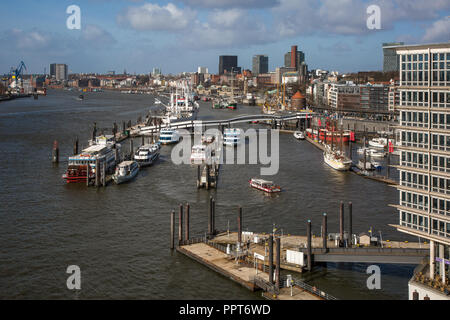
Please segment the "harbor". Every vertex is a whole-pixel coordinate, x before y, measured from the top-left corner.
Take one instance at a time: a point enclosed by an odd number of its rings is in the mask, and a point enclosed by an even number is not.
[[[75,100],[78,94],[52,90],[48,95],[37,100],[19,99],[3,105],[0,117],[2,128],[14,128],[8,131],[2,129],[2,150],[9,150],[7,160],[2,163],[2,178],[12,181],[2,193],[2,197],[15,193],[18,206],[9,208],[6,221],[13,227],[2,235],[2,241],[11,248],[21,249],[2,261],[6,283],[13,283],[18,275],[15,270],[29,261],[29,249],[40,263],[35,267],[47,271],[32,279],[33,269],[25,270],[21,277],[29,277],[28,292],[7,291],[8,297],[31,297],[45,283],[46,292],[54,292],[50,297],[70,297],[70,292],[59,289],[56,278],[65,276],[58,271],[74,251],[85,271],[86,286],[81,295],[86,298],[104,297],[137,298],[190,298],[247,299],[262,298],[261,292],[253,292],[220,276],[199,267],[198,263],[168,250],[168,214],[175,203],[189,202],[191,206],[191,235],[203,235],[207,224],[207,205],[211,194],[217,201],[217,225],[224,231],[229,223],[232,228],[236,220],[236,204],[244,203],[244,231],[251,229],[256,232],[269,234],[276,223],[284,234],[299,235],[306,234],[306,219],[312,219],[314,235],[320,234],[322,212],[336,212],[338,204],[335,198],[354,202],[354,230],[366,230],[371,227],[377,233],[381,231],[384,239],[417,242],[417,238],[400,235],[389,225],[397,221],[395,211],[387,205],[396,202],[396,196],[387,185],[364,179],[348,172],[338,172],[324,164],[322,152],[306,141],[297,141],[291,133],[280,134],[280,172],[272,179],[282,186],[283,192],[270,197],[248,186],[248,179],[258,176],[259,165],[221,165],[217,188],[206,190],[196,188],[197,167],[188,165],[175,166],[170,159],[172,146],[161,146],[160,157],[152,166],[139,172],[132,182],[103,188],[86,188],[85,184],[66,184],[61,178],[67,168],[67,160],[74,152],[74,141],[78,136],[79,150],[85,149],[92,137],[93,123],[97,123],[97,132],[110,134],[113,123],[127,123],[132,119],[144,118],[152,101],[147,95],[123,95],[115,92],[85,93],[84,101]],[[406,285],[415,266],[382,266],[394,285],[381,292],[364,290],[367,264],[328,263],[326,267],[320,264],[311,272],[298,274],[295,278],[339,299],[363,297],[370,298],[404,298],[405,294],[394,288]],[[210,103],[200,101],[199,120],[224,119],[224,114],[212,109]],[[229,118],[261,113],[258,107],[238,105]],[[41,239],[40,244],[24,249],[21,239],[29,236],[31,231]],[[141,137],[131,137],[121,141],[124,153],[128,153],[131,140],[136,150],[142,144]],[[59,141],[59,164],[52,164],[51,152],[53,140]],[[17,164],[22,167],[22,173],[28,180],[12,180]],[[21,219],[39,222],[31,229],[20,229]],[[46,214],[53,206],[64,208],[64,213]],[[130,283],[135,284],[132,291],[117,291],[115,286],[128,287]],[[37,159],[35,167],[25,166],[26,158]],[[329,215],[329,225],[337,226],[337,215]],[[221,293],[211,293],[211,285],[222,287]],[[17,128],[10,126],[19,116],[22,120]],[[247,122],[241,124],[242,129],[256,126]],[[131,271],[114,273],[127,267],[133,265]],[[31,203],[23,200],[32,196],[38,201]],[[32,140],[24,140],[25,131],[32,136]],[[361,198],[360,194],[365,192],[373,196]],[[66,121],[75,111],[76,115],[70,122]],[[35,169],[43,174],[34,176]],[[58,247],[68,250],[61,254]],[[95,230],[109,230],[100,234]],[[173,290],[175,285],[183,290]],[[102,211],[95,209],[101,204]],[[50,252],[44,256],[39,252]]]

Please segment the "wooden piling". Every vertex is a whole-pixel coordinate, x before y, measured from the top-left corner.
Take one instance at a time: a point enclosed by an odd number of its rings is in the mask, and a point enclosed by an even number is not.
[[[73,155],[77,155],[78,153],[79,144],[78,137],[76,137],[76,139],[74,143],[73,154]]]
[[[89,186],[89,179],[90,169],[90,165],[88,161],[86,171],[86,186]]]
[[[322,232],[323,243],[323,247],[326,251],[327,247],[327,237],[328,239],[327,230],[327,214],[325,213],[323,213],[323,217]]]
[[[173,210],[171,213],[171,231],[170,248],[173,249],[174,249],[175,245],[175,213]]]
[[[242,242],[242,208],[243,207],[239,206],[238,217],[238,243],[241,244]]]
[[[279,237],[277,237],[276,240],[276,288],[279,289],[280,289],[281,282],[280,279],[280,273],[281,255],[281,242]]]
[[[190,207],[189,203],[186,204],[185,217],[185,240],[188,241],[189,239],[189,223]]]
[[[216,234],[215,223],[216,204],[216,202],[214,198],[212,200],[212,234],[214,235]]]
[[[273,235],[270,235],[269,240],[269,283],[272,284],[273,284]]]
[[[201,169],[199,164],[197,167],[197,188],[200,188],[201,186]]]
[[[130,139],[130,160],[133,160],[134,156],[133,152],[134,153],[133,139]]]
[[[348,237],[349,235],[348,243],[348,247],[352,247],[352,214],[352,202],[350,202],[348,203],[349,211],[349,224]]]
[[[59,146],[57,141],[55,140],[53,144],[52,155],[52,162],[56,164],[59,163]]]
[[[102,163],[102,184],[104,188],[106,185],[106,161],[105,159]]]
[[[341,247],[344,243],[344,204],[341,200],[340,205],[340,214],[339,218],[340,224],[339,223],[340,237],[340,245]]]
[[[312,270],[312,241],[311,224],[311,220],[308,220],[307,223],[307,270],[310,271]]]
[[[208,224],[208,235],[212,235],[213,231],[212,227],[213,211],[213,202],[212,204],[213,199],[211,195],[209,201],[209,207]]]
[[[98,187],[99,185],[99,181],[100,169],[99,160],[100,159],[96,158],[95,163],[95,187]]]
[[[183,206],[181,203],[179,206],[179,215],[178,232],[178,240],[180,244],[183,240]]]

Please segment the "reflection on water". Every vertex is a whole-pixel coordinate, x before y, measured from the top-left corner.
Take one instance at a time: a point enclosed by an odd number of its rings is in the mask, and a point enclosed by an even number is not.
[[[336,172],[323,163],[322,153],[305,141],[297,141],[289,134],[280,134],[280,171],[268,179],[281,185],[284,191],[277,196],[268,197],[247,185],[250,178],[260,176],[260,165],[222,165],[217,191],[196,190],[196,168],[189,165],[174,165],[170,159],[171,147],[162,147],[160,160],[153,166],[142,170],[132,183],[96,189],[78,185],[65,185],[61,177],[65,169],[65,159],[71,154],[75,138],[86,145],[92,131],[93,121],[100,128],[111,128],[114,122],[121,124],[145,115],[153,101],[151,96],[114,93],[86,93],[84,101],[76,101],[76,92],[50,91],[48,96],[37,99],[20,99],[0,103],[0,149],[3,155],[0,164],[0,207],[0,240],[3,248],[0,252],[1,298],[103,298],[162,299],[258,299],[260,295],[249,291],[169,249],[169,212],[187,201],[191,204],[191,232],[192,236],[204,234],[207,228],[207,206],[210,194],[217,199],[217,228],[236,230],[237,206],[242,205],[244,230],[270,232],[274,224],[286,233],[305,234],[307,220],[312,219],[313,233],[319,235],[322,212],[327,212],[330,232],[338,232],[339,201],[353,201],[353,230],[365,233],[372,226],[375,232],[382,231],[384,239],[410,239],[387,226],[398,221],[397,212],[387,204],[397,202],[397,192],[389,186],[359,177],[354,174]],[[382,266],[382,291],[369,291],[364,286],[366,280],[365,265],[330,264],[318,267],[310,274],[297,275],[338,297],[374,299],[407,298],[407,283],[413,266]],[[211,110],[211,103],[201,103],[199,117],[203,119],[229,118],[244,114],[259,113],[259,108],[241,106],[236,110]],[[82,291],[76,294],[66,289],[66,267],[72,264],[80,265],[82,275]],[[51,148],[54,140],[59,140],[61,164],[56,167],[51,165]],[[130,142],[124,142],[123,149],[128,150]],[[135,148],[140,144],[140,139],[134,139]]]

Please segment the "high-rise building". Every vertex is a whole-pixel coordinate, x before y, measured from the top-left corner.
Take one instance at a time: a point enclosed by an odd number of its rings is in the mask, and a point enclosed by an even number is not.
[[[268,73],[268,56],[266,55],[254,55],[252,61],[252,74],[255,75]]]
[[[225,55],[223,56],[219,56],[219,75],[221,75],[225,73],[225,72],[230,73],[234,70],[233,69],[234,67],[236,71],[238,67],[238,57],[236,56],[231,56]]]
[[[58,81],[63,81],[68,79],[68,66],[65,64],[60,64],[52,63],[54,64],[50,64],[50,77],[54,78]]]
[[[303,52],[297,50],[298,46],[294,45],[291,47],[291,51],[286,53],[284,57],[284,66],[287,67],[291,67],[296,69],[294,70],[298,70],[300,65],[304,62],[305,62],[305,56]]]
[[[395,43],[384,43],[382,44],[383,50],[383,72],[392,72],[399,71],[399,58],[396,53],[394,46],[404,45],[404,43],[402,42],[397,42]]]
[[[207,67],[203,67],[199,66],[197,72],[199,74],[206,74],[208,73],[208,69]]]
[[[395,226],[397,230],[420,238],[428,242],[430,247],[429,262],[409,281],[409,296],[422,300],[427,296],[432,299],[450,299],[435,288],[445,286],[449,277],[450,223],[450,66],[450,42],[441,44],[396,46],[395,50],[400,60],[400,84],[398,88],[400,97],[399,105],[394,107],[400,112],[400,122],[397,129],[401,137],[399,173],[400,181],[397,187],[399,194],[399,204],[395,205],[399,214],[399,224]]]
[[[155,67],[152,69],[152,73],[151,73],[153,77],[156,77],[162,74],[161,68]]]

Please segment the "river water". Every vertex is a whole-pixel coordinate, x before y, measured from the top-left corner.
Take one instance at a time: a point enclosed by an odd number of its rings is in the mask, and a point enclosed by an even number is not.
[[[271,178],[286,190],[273,198],[248,187],[248,179],[259,175],[260,165],[223,165],[217,190],[196,190],[196,169],[188,165],[176,165],[171,162],[171,147],[163,146],[159,163],[141,171],[133,182],[117,186],[113,184],[98,189],[80,184],[66,185],[60,176],[65,172],[67,157],[72,153],[75,136],[86,147],[95,121],[98,128],[111,128],[114,122],[135,121],[140,115],[145,116],[154,98],[148,95],[131,95],[114,92],[85,93],[85,101],[77,101],[78,92],[50,90],[47,96],[37,99],[20,99],[0,103],[0,149],[2,153],[0,164],[0,299],[260,299],[260,293],[252,293],[197,263],[169,249],[170,211],[187,202],[191,204],[191,235],[202,235],[207,229],[207,205],[210,194],[217,200],[216,227],[222,230],[236,230],[237,206],[243,206],[243,229],[258,232],[270,232],[274,224],[285,233],[306,234],[306,220],[311,219],[314,234],[319,235],[323,212],[328,212],[329,232],[338,232],[339,201],[353,201],[354,232],[367,232],[371,226],[376,234],[382,233],[383,239],[412,240],[387,225],[398,222],[398,214],[387,204],[399,202],[397,192],[385,184],[364,179],[352,173],[337,172],[325,165],[320,151],[306,141],[297,141],[289,134],[280,134],[280,171]],[[381,265],[381,290],[367,290],[367,264],[329,264],[315,268],[312,273],[294,275],[341,299],[407,299],[407,283],[415,266]],[[260,113],[259,107],[238,106],[238,110],[213,110],[209,103],[200,103],[199,119],[224,119],[238,115]],[[81,291],[69,291],[66,286],[68,265],[78,265],[81,269]],[[54,139],[60,143],[60,165],[51,164],[51,150]],[[128,151],[129,142],[125,142],[123,148]],[[134,145],[138,146],[141,139],[136,139]]]

